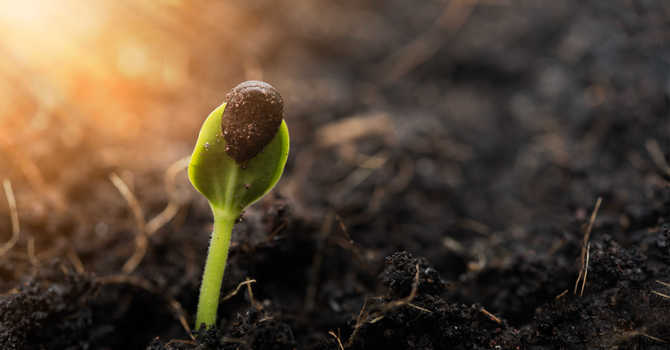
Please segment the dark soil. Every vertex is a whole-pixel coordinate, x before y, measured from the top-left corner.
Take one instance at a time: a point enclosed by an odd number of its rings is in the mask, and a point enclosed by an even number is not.
[[[670,349],[670,45],[670,2],[662,1],[423,1],[255,1],[220,4],[194,2],[192,11],[165,12],[172,19],[158,25],[193,55],[187,73],[196,84],[175,91],[143,82],[126,82],[124,91],[105,90],[104,94],[133,96],[140,120],[130,124],[143,132],[122,138],[110,122],[102,126],[93,118],[70,118],[71,105],[49,111],[51,128],[33,132],[20,117],[4,122],[0,141],[0,175],[13,181],[21,222],[21,239],[0,261],[0,349],[11,349]],[[212,219],[206,202],[191,189],[182,170],[166,194],[162,176],[170,164],[190,153],[202,119],[242,80],[263,78],[281,91],[292,142],[286,173],[275,190],[248,210],[235,228],[221,299],[245,281],[236,294],[221,301],[216,328],[190,335]],[[117,172],[137,198],[147,222],[160,213],[171,198],[180,207],[177,215],[150,235],[145,256],[131,272],[123,268],[135,249],[138,226],[132,211],[107,176]],[[8,206],[0,202],[0,243],[11,238]],[[577,284],[584,247],[589,254],[585,284]],[[582,243],[598,198],[602,199],[586,247]],[[123,18],[136,9],[112,6],[109,16]],[[141,13],[123,29],[132,32],[144,24]],[[29,96],[15,102],[28,109],[36,102]],[[77,142],[64,134],[68,126],[79,131]],[[113,113],[100,108],[89,113]]]

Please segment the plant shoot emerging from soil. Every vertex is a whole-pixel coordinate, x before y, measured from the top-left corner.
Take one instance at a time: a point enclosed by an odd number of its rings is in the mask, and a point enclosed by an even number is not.
[[[289,136],[287,127],[283,119],[283,101],[276,89],[267,83],[256,81],[246,81],[237,86],[226,96],[226,101],[209,115],[202,126],[188,169],[188,176],[193,186],[208,199],[214,215],[214,226],[202,281],[196,319],[196,330],[203,325],[208,328],[215,324],[222,280],[228,253],[233,225],[244,209],[259,199],[272,189],[281,176],[288,156],[289,146]]]

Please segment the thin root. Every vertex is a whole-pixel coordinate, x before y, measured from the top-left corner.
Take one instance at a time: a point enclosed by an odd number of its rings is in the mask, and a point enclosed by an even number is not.
[[[584,269],[584,273],[582,281],[582,284],[580,292],[580,297],[583,296],[584,289],[586,284],[588,271],[589,262],[590,250],[590,243],[588,243],[587,246],[586,259],[586,263]]]
[[[660,292],[653,290],[651,291],[652,293],[667,299],[670,299],[670,295],[664,294]]]
[[[649,339],[662,343],[668,343],[665,340],[645,333],[640,333],[638,334]]]
[[[146,227],[146,223],[142,209],[137,199],[127,185],[116,173],[112,173],[109,177],[111,181],[126,201],[134,216],[139,231],[135,238],[136,247],[135,251],[131,257],[127,260],[122,269],[123,273],[128,274],[132,273],[141,262],[146,252],[148,241]]]
[[[347,347],[351,346],[360,328],[363,324],[364,323],[363,318],[364,317],[368,301],[368,298],[365,298],[365,299],[358,316],[357,317],[356,323],[352,332],[352,333],[347,341]]]
[[[271,241],[284,229],[288,226],[288,222],[287,221],[283,221],[267,236],[266,241],[266,242],[270,242]]]
[[[653,161],[659,169],[663,171],[666,176],[670,176],[670,166],[666,160],[664,155],[658,143],[655,139],[650,139],[646,141],[645,146]]]
[[[412,303],[407,303],[407,307],[408,306],[418,310],[428,313],[432,313],[432,311],[426,308],[422,307],[419,306]]]
[[[356,324],[352,333],[347,342],[347,347],[351,346],[361,326],[366,323],[373,324],[378,322],[385,318],[385,313],[395,308],[406,305],[413,308],[430,314],[432,311],[411,303],[416,296],[418,291],[420,272],[419,264],[415,265],[416,271],[410,293],[407,297],[387,303],[388,304],[383,305],[380,311],[366,315],[365,311],[367,304],[367,298],[358,316]]]
[[[86,272],[85,267],[83,263],[74,248],[70,247],[66,251],[67,257],[74,267],[77,273],[82,274]]]
[[[560,299],[564,296],[569,292],[569,289],[567,289],[565,290],[555,297],[555,300],[559,300]]]
[[[654,290],[651,290],[652,293],[667,299],[670,299],[670,295],[665,294]],[[670,283],[665,282],[658,280],[655,281],[663,286],[670,288]]]
[[[419,281],[419,274],[420,270],[418,262],[415,266],[416,271],[415,274],[414,279],[410,293],[407,297],[386,304],[382,310],[382,314],[394,308],[408,304],[415,298],[418,291]]]
[[[331,330],[331,331],[328,332],[329,335],[333,336],[336,340],[340,349],[340,350],[344,350],[344,347],[341,341],[340,337]]]
[[[480,308],[480,312],[481,312],[487,317],[498,324],[502,324],[502,320],[484,308],[482,308],[484,307]]]
[[[36,255],[35,252],[35,238],[31,236],[28,238],[27,247],[27,253],[30,262],[33,267],[38,267],[39,265],[39,260]]]
[[[190,156],[180,159],[169,166],[165,173],[165,190],[169,197],[169,202],[163,211],[149,221],[146,226],[146,232],[148,236],[152,235],[175,217],[181,206],[176,194],[176,175],[187,168],[190,160]]]
[[[661,281],[660,280],[656,280],[656,282],[666,287],[670,288],[670,283]]]
[[[255,309],[259,311],[263,309],[262,305],[256,301],[254,297],[253,292],[250,281],[254,281],[256,280],[251,280],[247,277],[245,282],[249,282],[250,283],[246,283],[248,297],[251,304]]]
[[[244,282],[239,283],[236,288],[221,299],[221,301],[225,301],[235,296],[243,286],[251,284],[256,282],[256,280],[247,278]]]
[[[196,340],[192,333],[191,329],[186,319],[186,313],[183,308],[179,302],[172,298],[168,298],[168,303],[175,313],[180,323],[184,330],[185,330],[192,340]]]
[[[134,286],[143,289],[153,293],[158,291],[152,286],[150,282],[142,278],[135,276],[122,275],[113,275],[97,277],[95,281],[104,285],[109,284],[126,284]]]
[[[180,209],[180,205],[175,202],[170,200],[164,210],[149,221],[146,226],[147,230],[147,235],[150,236],[152,235],[174,218]]]
[[[586,278],[588,266],[588,258],[590,243],[589,245],[590,236],[592,231],[593,225],[595,221],[600,207],[602,203],[602,198],[598,196],[594,209],[590,218],[589,223],[585,231],[583,240],[582,245],[581,256],[580,261],[581,261],[579,274],[574,286],[573,293],[575,296],[577,293],[577,289],[581,280],[582,284],[580,292],[580,296],[582,297],[586,282]]]
[[[628,332],[624,335],[632,337],[637,336],[641,336],[655,341],[661,343],[667,343],[667,341],[663,339],[650,335],[642,331],[638,330],[635,330]]]
[[[9,179],[5,179],[3,182],[3,186],[6,198],[9,206],[11,223],[12,225],[12,235],[10,239],[0,247],[0,258],[4,255],[14,247],[18,241],[19,237],[20,229],[20,225],[17,207],[11,183]]]
[[[335,214],[335,219],[337,220],[339,228],[342,233],[344,237],[344,242],[340,241],[338,242],[342,248],[350,250],[354,255],[360,262],[365,263],[366,260],[360,248],[352,238],[349,233],[347,227],[344,222],[340,215]]]

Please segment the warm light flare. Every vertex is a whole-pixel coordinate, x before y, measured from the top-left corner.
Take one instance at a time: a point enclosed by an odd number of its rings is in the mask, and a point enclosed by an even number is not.
[[[74,147],[89,134],[81,130],[101,129],[100,133],[114,142],[130,142],[149,126],[162,127],[163,124],[151,123],[152,118],[164,118],[165,98],[179,95],[188,90],[192,96],[200,96],[197,91],[206,87],[195,83],[193,73],[202,74],[195,62],[205,62],[211,49],[221,47],[211,44],[227,40],[233,48],[229,33],[239,30],[241,21],[231,5],[211,5],[215,10],[206,11],[199,5],[177,0],[143,0],[132,2],[65,0],[0,0],[0,108],[0,137],[15,143],[37,138],[57,127],[65,145]],[[212,12],[226,14],[226,21],[204,15]],[[225,67],[225,62],[217,61],[216,67]],[[217,71],[213,70],[208,76],[217,76]]]
[[[71,1],[48,1],[26,0],[22,1],[0,0],[0,29],[2,33],[2,41],[18,38],[29,39],[36,41],[47,41],[96,36],[100,28],[102,11],[100,7],[93,2]]]
[[[38,105],[37,111],[42,114],[46,111],[65,105],[69,115],[76,114],[89,119],[110,119],[108,133],[131,136],[137,128],[137,111],[132,96],[138,96],[131,83],[133,79],[140,81],[147,80],[156,63],[150,60],[158,56],[152,52],[146,41],[136,36],[140,31],[133,28],[118,14],[126,8],[113,2],[59,1],[20,1],[0,0],[0,52],[6,59],[0,63],[0,78],[0,85],[5,84],[14,89],[18,86],[23,86]],[[3,106],[3,113],[0,117],[0,130],[4,120],[35,119],[35,111],[22,109],[19,105]],[[108,105],[113,101],[115,106],[102,109],[100,105]]]
[[[10,1],[4,0],[0,2],[0,21],[14,27],[21,28],[31,27],[41,23],[46,24],[50,13],[56,9],[52,8],[48,8],[56,3],[33,1]]]

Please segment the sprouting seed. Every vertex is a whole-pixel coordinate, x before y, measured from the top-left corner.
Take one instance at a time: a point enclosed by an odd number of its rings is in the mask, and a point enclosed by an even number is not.
[[[214,230],[212,234],[200,291],[196,320],[196,330],[203,326],[208,329],[215,324],[221,286],[227,259],[233,225],[240,216],[244,209],[259,199],[272,189],[282,175],[289,151],[289,136],[287,127],[283,117],[284,112],[282,99],[276,89],[269,84],[258,81],[247,81],[236,86],[227,96],[225,102],[214,110],[207,118],[201,128],[189,166],[188,175],[193,186],[208,199],[214,215]],[[244,127],[251,123],[255,124],[254,128]]]

